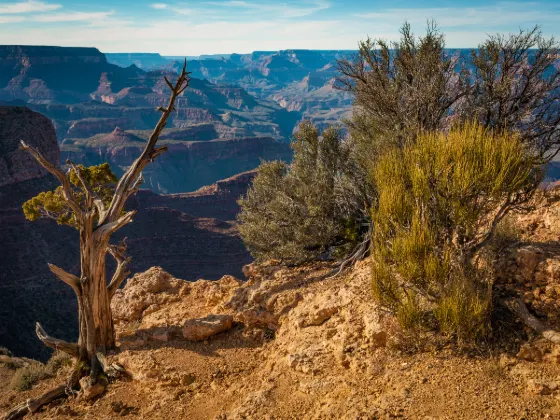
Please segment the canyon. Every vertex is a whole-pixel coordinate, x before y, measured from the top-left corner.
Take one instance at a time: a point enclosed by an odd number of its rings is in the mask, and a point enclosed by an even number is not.
[[[261,100],[270,101],[290,112],[297,112],[317,125],[323,128],[330,124],[339,124],[345,118],[350,117],[352,100],[351,96],[336,89],[337,60],[346,57],[350,57],[357,51],[345,50],[282,50],[278,51],[257,51],[247,54],[206,55],[187,58],[188,67],[194,77],[207,80],[216,84],[233,84],[241,87],[250,94]],[[178,69],[181,64],[179,57],[163,57],[157,54],[114,54],[106,53],[108,62],[126,68],[133,65],[146,70],[165,69]]]
[[[62,338],[73,339],[77,332],[76,303],[72,290],[53,276],[48,269],[47,263],[58,265],[75,274],[79,274],[78,234],[74,229],[46,219],[30,222],[25,219],[21,207],[24,202],[40,192],[55,189],[59,182],[48,174],[26,153],[18,149],[20,139],[37,148],[53,163],[58,163],[60,154],[54,128],[48,118],[25,107],[0,107],[0,235],[2,239],[0,260],[0,346],[9,347],[15,354],[43,359],[50,354],[34,334],[35,322],[41,321],[46,329]],[[194,281],[199,278],[216,279],[226,274],[241,276],[241,267],[252,260],[236,231],[234,223],[238,209],[237,198],[245,193],[255,173],[251,170],[190,193],[162,195],[143,189],[129,201],[129,208],[138,210],[134,223],[121,230],[115,240],[127,237],[128,250],[132,260],[132,272],[146,270],[154,265],[161,265],[172,274]],[[133,156],[138,154],[138,149],[131,149]]]
[[[29,46],[0,46],[0,106],[26,106],[50,119],[54,125],[64,161],[71,158],[75,163],[93,164],[108,160],[116,174],[121,172],[160,118],[156,108],[166,106],[168,94],[165,77],[172,79],[176,73],[174,67],[146,71],[134,65],[123,68],[108,62],[104,54],[94,48],[37,47]],[[202,186],[257,167],[262,159],[290,159],[291,153],[288,142],[294,128],[303,115],[299,112],[285,109],[272,101],[256,98],[240,86],[226,83],[217,84],[193,76],[188,88],[178,100],[163,137],[174,151],[172,159],[165,163],[170,172],[149,176],[149,185],[155,192],[174,193],[193,191]],[[196,182],[184,181],[196,174]]]

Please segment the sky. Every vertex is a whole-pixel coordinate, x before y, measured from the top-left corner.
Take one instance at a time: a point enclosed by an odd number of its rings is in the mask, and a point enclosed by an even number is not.
[[[78,46],[95,47],[104,52],[156,52],[167,56],[233,53],[248,53],[254,51],[289,49],[355,49],[358,42],[368,37],[397,40],[399,28],[405,20],[410,23],[414,32],[419,35],[424,31],[427,20],[434,19],[446,37],[446,45],[451,48],[474,48],[490,34],[518,32],[538,24],[545,35],[560,38],[560,0],[527,1],[433,0],[425,1],[395,0],[123,0],[68,1],[64,0],[0,0],[0,44]]]

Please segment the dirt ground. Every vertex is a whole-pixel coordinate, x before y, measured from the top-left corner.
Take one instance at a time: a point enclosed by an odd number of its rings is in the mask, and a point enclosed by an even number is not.
[[[214,282],[185,283],[156,268],[134,277],[119,294],[113,304],[120,346],[109,358],[125,367],[130,376],[111,382],[102,396],[90,402],[73,397],[52,403],[33,416],[38,419],[62,419],[79,417],[97,419],[124,417],[143,419],[374,419],[398,418],[413,419],[560,419],[560,348],[538,340],[527,341],[526,331],[508,347],[459,352],[452,346],[433,346],[417,352],[405,352],[398,342],[399,332],[394,320],[373,302],[369,288],[370,276],[368,263],[364,261],[344,276],[328,277],[331,266],[319,265],[290,269],[273,266],[253,267],[248,271],[249,281],[242,282],[230,277]],[[515,252],[508,256],[503,270],[514,279],[504,287],[522,285],[521,296],[530,292],[529,308],[554,321],[556,286],[560,286],[560,256],[549,246],[541,253],[538,240],[549,245],[560,240],[560,200],[550,200],[535,211],[533,220],[526,215],[519,219],[527,226]],[[26,392],[10,389],[10,382],[15,370],[6,363],[0,363],[0,413],[65,381],[63,371],[58,377],[40,381]],[[180,333],[185,320],[204,318],[211,313],[231,316],[234,324],[225,331],[199,342],[187,341]]]

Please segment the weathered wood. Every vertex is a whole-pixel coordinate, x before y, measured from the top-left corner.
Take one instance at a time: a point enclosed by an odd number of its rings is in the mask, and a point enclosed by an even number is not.
[[[41,407],[59,398],[67,397],[67,385],[61,385],[35,399],[29,399],[10,410],[3,418],[3,420],[17,420],[21,419],[28,414],[37,412]]]
[[[523,322],[527,326],[539,333],[546,339],[556,344],[560,344],[560,333],[550,328],[540,321],[534,315],[530,313],[527,307],[521,299],[512,299],[507,302],[507,306],[511,308],[518,316]]]
[[[76,293],[79,293],[80,279],[76,276],[69,273],[57,266],[53,264],[48,264],[50,271],[66,284],[73,288]]]
[[[130,260],[125,254],[126,247],[124,243],[119,247],[108,245],[111,235],[132,220],[137,211],[122,212],[129,196],[137,192],[143,181],[142,172],[145,166],[167,150],[166,146],[156,148],[157,141],[174,107],[177,98],[189,84],[186,62],[174,85],[166,79],[171,91],[168,106],[162,109],[162,114],[143,151],[124,174],[117,184],[110,205],[106,206],[85,178],[80,167],[69,161],[70,169],[65,174],[56,166],[43,157],[39,151],[23,142],[21,148],[27,151],[48,171],[58,178],[62,186],[63,197],[74,214],[80,237],[80,257],[81,273],[79,278],[54,265],[49,265],[50,270],[62,281],[71,286],[77,295],[79,315],[79,334],[78,343],[69,343],[49,336],[37,322],[36,332],[38,336],[47,346],[65,351],[88,364],[97,359],[97,352],[104,353],[115,346],[115,335],[110,304],[110,299],[130,273],[128,269]],[[109,283],[107,285],[105,260],[107,252],[111,253],[117,261],[117,267]],[[70,177],[72,170],[78,178],[81,188],[85,195],[85,200],[78,200],[75,190],[71,184]]]
[[[117,263],[117,267],[111,281],[108,286],[109,299],[112,299],[116,291],[124,281],[130,274],[130,272],[128,269],[131,259],[130,257],[126,257],[125,253],[126,249],[126,239],[125,237],[119,246],[111,245],[108,246],[108,251],[115,259]]]
[[[74,357],[78,357],[78,344],[74,343],[70,343],[63,340],[57,339],[49,336],[39,323],[37,321],[36,326],[36,333],[39,339],[47,346],[56,350],[60,350]]]
[[[164,146],[156,148],[156,144],[178,97],[190,85],[185,61],[184,65],[175,85],[166,80],[171,90],[168,106],[160,109],[162,114],[142,153],[122,176],[117,185],[109,207],[104,204],[84,178],[80,168],[68,161],[70,168],[66,174],[43,157],[39,151],[21,141],[21,148],[27,151],[48,171],[58,178],[62,186],[64,199],[74,213],[80,239],[80,257],[81,273],[79,278],[54,265],[49,265],[50,270],[61,280],[70,286],[76,293],[79,315],[79,332],[78,343],[70,343],[49,336],[38,322],[36,326],[37,336],[46,346],[66,352],[91,367],[88,383],[96,383],[99,369],[116,375],[125,372],[121,366],[114,364],[107,366],[104,354],[115,346],[115,333],[110,304],[110,299],[129,274],[128,267],[130,259],[125,256],[126,246],[124,240],[120,246],[109,245],[110,235],[131,221],[136,211],[123,212],[124,206],[130,195],[136,193],[143,181],[142,171],[146,165],[168,149]],[[3,419],[7,420],[19,419],[58,398],[66,396],[70,390],[77,387],[84,375],[84,370],[75,370],[71,377],[69,385],[62,385],[36,399],[26,401],[8,412]],[[70,171],[74,171],[79,180],[86,197],[83,206],[78,200],[70,181]],[[106,269],[105,262],[107,251],[117,260],[117,267],[109,285],[106,281]]]
[[[4,415],[3,420],[18,420],[29,414],[36,413],[42,406],[46,405],[59,398],[65,398],[72,394],[75,394],[75,390],[79,383],[80,374],[80,370],[74,370],[67,383],[62,384],[34,399],[28,399],[15,407],[9,411]]]
[[[107,212],[104,218],[100,219],[100,224],[104,224],[107,221],[114,221],[118,218],[122,211],[126,200],[130,194],[131,187],[146,165],[163,152],[161,148],[153,155],[155,146],[161,133],[166,126],[167,120],[174,108],[175,102],[177,98],[189,84],[188,72],[186,70],[186,59],[183,68],[177,79],[177,81],[174,85],[166,79],[166,81],[171,91],[171,93],[168,104],[163,111],[161,116],[149,139],[143,152],[133,163],[118,182],[115,193]]]

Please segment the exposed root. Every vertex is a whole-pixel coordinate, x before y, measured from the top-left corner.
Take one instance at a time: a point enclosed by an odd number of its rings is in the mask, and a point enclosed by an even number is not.
[[[79,371],[77,370],[72,373],[68,383],[60,385],[36,398],[27,400],[16,406],[4,415],[3,420],[12,420],[21,419],[26,415],[31,413],[32,414],[36,412],[42,407],[50,403],[55,400],[62,398],[66,398],[75,393],[74,389],[78,386],[79,380]]]
[[[560,344],[560,333],[550,328],[540,321],[534,315],[530,313],[527,307],[521,299],[511,299],[506,302],[508,307],[514,311],[523,322],[527,326],[539,333],[546,339],[556,344]]]
[[[369,252],[372,229],[371,224],[362,242],[356,246],[350,255],[341,262],[340,265],[327,275],[328,279],[335,277],[339,275],[347,268],[366,257],[368,252]]]

